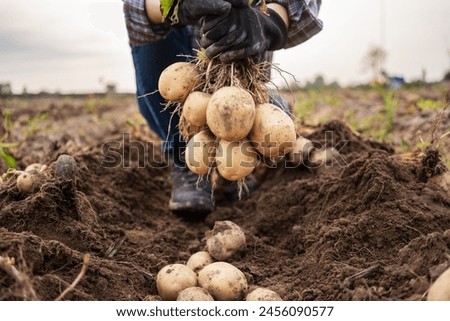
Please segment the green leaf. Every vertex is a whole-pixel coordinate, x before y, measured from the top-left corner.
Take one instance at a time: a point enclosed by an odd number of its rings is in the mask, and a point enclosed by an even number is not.
[[[174,0],[160,0],[160,5],[162,10],[162,14],[164,18],[167,18],[168,14],[169,14],[174,3]]]
[[[11,155],[5,150],[1,147],[0,148],[0,159],[3,159],[5,162],[8,168],[16,168],[16,162],[15,158]]]
[[[14,148],[19,146],[19,144],[17,143],[4,143],[0,142],[0,148]]]

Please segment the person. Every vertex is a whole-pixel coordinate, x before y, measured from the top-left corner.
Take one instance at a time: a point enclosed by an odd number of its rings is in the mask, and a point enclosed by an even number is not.
[[[189,171],[185,165],[183,152],[187,143],[181,139],[177,126],[180,116],[169,111],[161,112],[166,102],[157,91],[159,76],[166,67],[178,61],[185,61],[187,56],[194,56],[199,46],[205,48],[208,57],[218,57],[225,63],[253,56],[263,57],[267,60],[272,60],[272,51],[293,47],[309,39],[322,29],[322,21],[317,18],[322,0],[266,0],[268,12],[264,14],[255,4],[249,5],[247,0],[175,0],[177,21],[162,18],[160,0],[124,0],[124,14],[135,71],[138,103],[139,109],[151,129],[164,141],[163,148],[168,157],[171,170],[172,189],[169,207],[172,212],[185,214],[187,213],[206,214],[214,209],[210,185],[205,181],[196,186],[198,176]]]

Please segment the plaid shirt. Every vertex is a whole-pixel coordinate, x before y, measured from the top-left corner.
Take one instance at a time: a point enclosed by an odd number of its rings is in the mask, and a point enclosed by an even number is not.
[[[288,11],[290,22],[290,26],[288,30],[288,40],[285,48],[293,47],[309,39],[322,30],[322,21],[317,18],[321,4],[321,0],[267,0],[267,4],[273,2],[284,6]],[[131,45],[141,45],[155,41],[165,37],[170,31],[172,27],[169,23],[153,24],[148,19],[145,9],[145,0],[124,0],[124,14],[130,42]],[[200,25],[188,26],[191,30],[193,44],[198,44],[200,37]]]

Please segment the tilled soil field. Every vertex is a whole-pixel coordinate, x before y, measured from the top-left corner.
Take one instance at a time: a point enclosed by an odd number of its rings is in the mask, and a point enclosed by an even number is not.
[[[185,262],[192,253],[204,249],[204,235],[217,221],[231,220],[245,230],[247,246],[228,260],[244,272],[250,284],[272,288],[285,300],[424,300],[430,283],[450,265],[450,184],[445,159],[433,143],[420,151],[400,152],[396,146],[376,141],[358,133],[341,120],[329,120],[310,127],[304,135],[319,145],[338,148],[344,162],[312,169],[304,167],[288,168],[282,166],[258,172],[259,186],[251,195],[233,203],[217,198],[217,209],[205,218],[181,218],[169,212],[170,180],[169,169],[160,162],[159,143],[137,116],[133,97],[122,97],[115,99],[35,99],[26,101],[15,99],[0,101],[1,110],[11,109],[13,122],[8,138],[21,144],[12,150],[21,170],[35,161],[47,165],[46,175],[31,194],[20,193],[12,176],[0,189],[0,300],[55,300],[79,274],[86,254],[91,255],[86,273],[73,291],[64,296],[64,300],[153,300],[157,294],[155,276],[164,265]],[[55,175],[55,161],[61,153],[74,156],[78,169],[74,178],[62,178]],[[104,166],[112,152],[121,159],[119,166]],[[107,142],[116,149],[105,148]]]

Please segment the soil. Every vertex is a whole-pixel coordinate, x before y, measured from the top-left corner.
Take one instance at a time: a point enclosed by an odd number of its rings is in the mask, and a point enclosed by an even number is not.
[[[272,288],[285,300],[424,300],[430,283],[450,265],[450,191],[445,182],[448,172],[438,149],[431,145],[419,152],[399,153],[396,146],[370,139],[357,133],[341,120],[331,120],[310,127],[305,136],[319,145],[338,148],[343,159],[331,166],[315,168],[278,166],[259,173],[259,187],[249,196],[233,203],[218,199],[216,210],[205,218],[183,218],[170,213],[167,206],[170,195],[170,171],[161,160],[160,143],[137,115],[134,98],[126,96],[113,98],[80,98],[12,99],[0,101],[1,108],[11,108],[15,122],[8,139],[20,142],[20,146],[12,150],[21,169],[36,161],[47,165],[45,177],[33,193],[24,195],[17,188],[13,176],[0,188],[0,300],[54,300],[70,285],[80,272],[86,254],[91,255],[86,274],[74,290],[64,296],[64,300],[153,300],[157,294],[155,276],[163,266],[173,263],[185,263],[191,254],[205,248],[204,235],[217,221],[231,220],[245,230],[247,246],[227,261],[244,271],[250,284]],[[77,172],[72,178],[55,176],[55,162],[60,154],[70,154],[77,162]],[[115,157],[117,162],[104,163]]]

